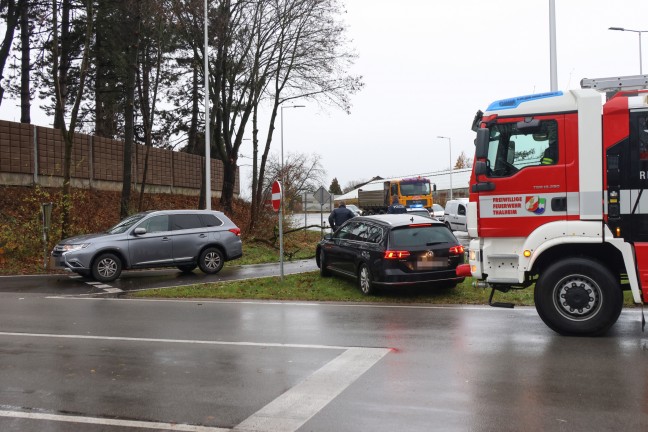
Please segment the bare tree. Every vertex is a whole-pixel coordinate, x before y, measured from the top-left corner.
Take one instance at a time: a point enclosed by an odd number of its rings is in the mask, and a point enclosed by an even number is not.
[[[356,55],[348,49],[349,45],[345,38],[345,28],[337,21],[341,13],[341,6],[337,0],[273,0],[271,9],[272,13],[265,18],[276,27],[272,33],[274,38],[269,50],[262,51],[271,66],[267,74],[259,75],[257,82],[265,88],[263,101],[270,102],[271,110],[270,118],[265,135],[264,145],[253,189],[251,227],[253,228],[262,199],[263,184],[265,180],[265,168],[275,128],[275,122],[280,105],[291,100],[304,99],[336,106],[348,112],[350,107],[349,97],[363,87],[361,77],[351,76],[347,72]],[[255,123],[253,130],[254,157],[253,170],[257,169],[258,139],[259,129]]]
[[[62,121],[60,128],[65,145],[63,175],[62,237],[67,237],[67,231],[69,227],[70,193],[71,161],[72,150],[80,106],[83,95],[88,67],[88,55],[93,23],[93,0],[86,0],[86,28],[84,50],[78,70],[79,83],[73,106],[69,116],[70,120],[69,127],[66,123],[65,115],[61,115]],[[65,114],[65,100],[63,96],[59,76],[59,61],[60,57],[59,48],[58,24],[59,10],[57,0],[52,0],[52,73],[55,90],[56,107]]]
[[[361,179],[359,180],[352,180],[346,183],[346,185],[342,188],[343,193],[347,193],[367,183],[372,180]]]
[[[153,145],[154,126],[157,112],[156,105],[160,85],[163,73],[164,55],[170,43],[169,23],[165,8],[159,1],[143,0],[144,5],[148,11],[155,12],[143,18],[142,26],[143,30],[142,41],[138,58],[137,79],[137,90],[140,110],[143,121],[143,133],[146,150],[138,205],[138,210],[143,211],[143,198],[147,180],[148,165],[150,149]]]
[[[0,77],[4,77],[3,73],[5,65],[10,53],[11,47],[13,43],[14,34],[15,30],[18,26],[23,4],[26,0],[0,0],[0,16],[5,17],[5,33],[2,41],[0,45]],[[5,89],[2,86],[2,82],[0,80],[0,105],[1,105]]]
[[[468,168],[472,167],[472,159],[467,156],[463,150],[458,157],[454,166],[454,169],[461,169]]]
[[[287,211],[292,212],[296,210],[296,205],[301,202],[301,197],[304,192],[315,192],[325,181],[325,176],[326,172],[321,165],[321,155],[315,154],[291,153],[286,154],[284,162],[283,173],[281,169],[281,160],[276,157],[271,157],[267,165],[268,169],[264,190],[269,191],[274,180],[283,180],[283,186],[284,200]]]

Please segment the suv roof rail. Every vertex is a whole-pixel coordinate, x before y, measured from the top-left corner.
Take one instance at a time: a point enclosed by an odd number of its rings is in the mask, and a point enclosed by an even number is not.
[[[633,76],[612,77],[604,78],[596,78],[592,79],[584,78],[581,81],[581,88],[586,89],[594,89],[600,91],[610,91],[631,90],[648,89],[648,75],[635,75]]]

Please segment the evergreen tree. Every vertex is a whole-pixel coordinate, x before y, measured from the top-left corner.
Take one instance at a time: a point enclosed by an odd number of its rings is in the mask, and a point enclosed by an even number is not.
[[[333,178],[333,179],[330,186],[329,187],[328,192],[334,195],[342,195],[343,193],[340,186],[338,181],[337,178]]]

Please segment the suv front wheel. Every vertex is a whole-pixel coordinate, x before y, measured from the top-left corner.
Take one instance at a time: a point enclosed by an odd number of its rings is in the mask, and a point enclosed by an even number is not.
[[[223,253],[219,249],[211,247],[204,250],[201,254],[199,260],[199,266],[202,271],[207,274],[215,274],[219,272],[222,268],[224,264],[225,259]]]
[[[120,276],[122,269],[122,263],[119,257],[111,253],[106,253],[98,256],[93,262],[91,272],[94,279],[101,282],[110,282],[116,279]]]

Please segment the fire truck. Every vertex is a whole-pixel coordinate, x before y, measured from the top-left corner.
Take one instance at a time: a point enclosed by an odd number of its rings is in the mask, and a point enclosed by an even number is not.
[[[580,89],[530,95],[495,101],[483,113],[479,110],[472,124],[476,132],[474,165],[470,181],[470,200],[468,210],[468,232],[471,237],[468,263],[456,270],[459,275],[474,277],[476,287],[491,288],[489,305],[513,308],[511,303],[493,302],[493,293],[534,287],[534,300],[539,317],[553,330],[563,335],[601,335],[617,321],[623,306],[623,291],[630,290],[635,304],[648,303],[648,192],[643,196],[648,186],[648,90],[648,75],[612,78],[582,79]]]

